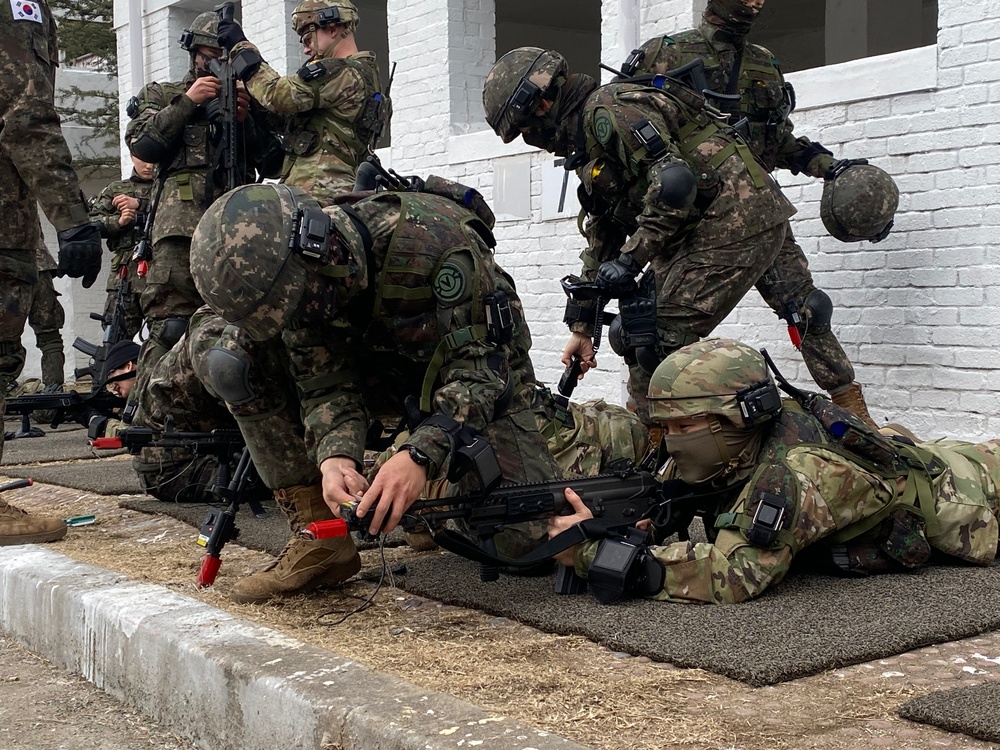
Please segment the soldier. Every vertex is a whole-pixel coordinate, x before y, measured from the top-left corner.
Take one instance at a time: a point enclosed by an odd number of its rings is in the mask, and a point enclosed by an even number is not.
[[[211,63],[223,54],[216,40],[218,15],[209,11],[198,15],[180,37],[180,46],[190,53],[191,67],[183,82],[148,84],[129,104],[130,121],[124,138],[132,154],[140,160],[158,165],[157,182],[153,192],[152,255],[140,300],[143,316],[150,330],[140,358],[135,394],[144,389],[145,372],[179,340],[195,310],[203,304],[191,278],[189,257],[191,236],[202,213],[224,189],[222,170],[215,169],[223,142],[216,142],[220,83],[211,70]],[[237,93],[237,177],[243,183],[256,180],[255,168],[266,152],[265,136],[249,113],[250,98],[241,87]]]
[[[90,204],[90,217],[100,223],[107,238],[108,251],[114,253],[107,281],[107,298],[104,315],[106,321],[110,321],[115,311],[118,286],[122,279],[123,268],[129,281],[130,293],[124,302],[126,338],[131,339],[141,330],[143,320],[140,301],[143,279],[137,275],[137,263],[132,261],[132,255],[141,238],[146,216],[150,207],[150,190],[153,183],[154,165],[132,155],[133,170],[129,179],[111,182]]]
[[[1000,439],[978,444],[947,440],[918,443],[899,437],[889,439],[820,395],[797,393],[795,399],[781,399],[760,353],[737,341],[713,338],[679,349],[658,366],[648,393],[651,416],[665,428],[665,446],[672,459],[664,474],[721,494],[716,515],[705,517],[709,543],[682,542],[640,549],[645,580],[637,567],[627,584],[594,560],[604,544],[614,548],[618,540],[583,543],[556,556],[562,564],[573,564],[581,575],[596,575],[597,585],[610,585],[623,594],[638,593],[667,602],[737,603],[756,597],[785,577],[796,555],[856,575],[908,570],[927,564],[933,549],[973,564],[989,566],[997,553],[1000,506]],[[565,493],[577,512],[551,521],[551,536],[591,516],[574,492]]]
[[[219,200],[200,222],[193,245],[192,266],[198,286],[209,305],[246,335],[262,343],[278,336],[298,394],[309,457],[319,470],[322,484],[311,491],[337,514],[342,504],[361,499],[358,514],[371,518],[370,530],[390,532],[430,479],[466,477],[456,484],[457,491],[474,485],[472,466],[488,471],[471,453],[481,433],[496,450],[500,473],[506,481],[543,481],[559,474],[537,430],[526,383],[535,382],[527,347],[531,344],[511,279],[495,264],[492,253],[491,214],[474,213],[451,198],[429,192],[380,193],[352,205],[323,208],[295,187],[267,185],[242,187]],[[368,432],[377,413],[409,418],[415,424],[402,448],[380,468],[370,486],[360,472]],[[245,360],[232,350],[214,362],[215,389],[230,404],[249,401]],[[497,538],[499,548],[537,543],[537,529],[512,529]],[[253,460],[268,463],[270,443]],[[447,181],[429,178],[426,191]]]
[[[776,258],[783,240],[786,221],[795,212],[746,144],[708,111],[703,96],[667,78],[662,88],[636,83],[614,83],[600,87],[588,75],[572,74],[560,53],[526,46],[505,54],[491,69],[484,87],[484,106],[490,127],[507,143],[520,136],[528,143],[569,159],[582,179],[581,202],[587,214],[584,276],[597,281],[604,298],[621,298],[618,330],[612,329],[612,340],[630,365],[629,398],[643,422],[650,425],[645,399],[650,374],[667,354],[710,333],[724,319]],[[595,366],[592,341],[594,310],[570,303],[565,317],[573,334],[563,356],[567,366],[573,353],[581,357],[583,373]],[[655,277],[655,289],[637,294],[635,275],[649,262]]]
[[[358,51],[354,36],[359,22],[358,10],[350,0],[303,0],[292,13],[292,28],[299,36],[309,61],[292,76],[281,76],[266,63],[235,22],[225,20],[219,24],[218,42],[230,51],[230,57],[254,99],[269,111],[287,119],[283,138],[286,154],[281,181],[302,189],[324,204],[335,194],[352,192],[358,166],[377,143],[391,116],[391,104],[383,91],[374,52]]]
[[[651,39],[632,53],[622,68],[627,76],[681,74],[686,65],[704,66],[704,80],[695,85],[719,96],[711,102],[730,115],[730,122],[743,121],[750,144],[768,172],[779,168],[827,180],[821,216],[833,235],[844,241],[869,240],[876,243],[889,234],[899,191],[888,175],[862,160],[836,160],[828,149],[804,137],[795,138],[789,116],[795,102],[792,86],[784,81],[778,62],[769,50],[745,40],[764,2],[760,0],[709,0],[702,25],[697,29]],[[804,253],[795,240],[789,224],[778,259],[756,285],[762,297],[778,316],[785,319],[814,381],[831,395],[834,402],[876,426],[871,420],[854,369],[830,325],[833,306],[828,295],[814,285]],[[833,181],[837,181],[838,200],[850,200],[850,181],[859,181],[857,192],[864,197],[842,221],[834,221],[826,193],[834,194]]]
[[[92,286],[100,270],[100,236],[88,223],[86,206],[54,106],[54,79],[58,56],[55,22],[45,0],[9,4],[0,8],[0,213],[5,219],[4,239],[0,243],[0,414],[8,385],[15,380],[23,367],[25,351],[20,342],[30,303],[31,290],[38,277],[35,254],[42,241],[39,229],[38,202],[59,234],[59,274],[83,278],[84,287]],[[67,530],[63,520],[33,517],[0,500],[0,545],[60,540]],[[0,459],[3,451],[3,435],[0,429]]]
[[[61,329],[65,323],[65,312],[58,298],[59,294],[54,287],[53,281],[58,266],[42,242],[36,252],[36,262],[38,270],[38,281],[32,290],[27,320],[35,335],[36,345],[41,353],[42,384],[49,390],[61,390],[64,381],[65,359]]]

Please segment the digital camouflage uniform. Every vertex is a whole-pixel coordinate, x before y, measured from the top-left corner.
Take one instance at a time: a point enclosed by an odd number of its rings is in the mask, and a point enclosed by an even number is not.
[[[31,304],[32,288],[39,278],[35,255],[42,242],[37,206],[40,202],[47,217],[59,232],[87,222],[86,206],[54,106],[54,81],[58,55],[55,24],[45,0],[21,7],[16,19],[12,3],[0,6],[0,212],[5,222],[0,251],[0,412],[7,385],[17,378],[23,368],[25,353],[20,341]],[[4,438],[0,434],[0,458]]]
[[[763,438],[755,459],[733,487],[731,499],[720,504],[712,543],[680,542],[651,548],[667,570],[662,592],[652,598],[680,602],[735,603],[754,598],[784,578],[796,556],[833,563],[841,570],[862,574],[901,571],[926,564],[933,549],[970,563],[989,566],[996,555],[1000,507],[1000,440],[977,444],[944,440],[909,445],[883,438],[856,417],[819,396],[814,409],[808,411],[796,401],[784,399],[781,414],[760,429]],[[652,378],[649,396],[657,420],[701,413],[739,414],[733,384],[757,383],[767,373],[760,355],[741,343],[719,338],[684,348],[662,363]],[[750,543],[754,513],[765,495],[782,503],[786,514],[771,544]],[[597,546],[588,542],[577,549],[576,571],[587,572]],[[843,439],[835,439],[823,422],[849,427]],[[852,436],[866,435],[867,450],[857,448]]]
[[[795,211],[747,147],[704,110],[704,99],[686,88],[670,84],[664,89],[629,83],[613,83],[592,89],[578,105],[569,104],[589,87],[586,80],[562,85],[554,106],[559,127],[574,132],[579,121],[584,141],[578,145],[588,163],[578,169],[588,248],[582,254],[585,278],[594,279],[601,264],[625,254],[641,268],[649,261],[655,274],[657,353],[661,358],[675,349],[709,334],[731,311],[775,259],[781,247],[786,221]],[[557,53],[522,47],[501,58],[487,77],[484,98],[488,115],[524,77],[540,81],[542,87],[566,77],[565,60]],[[697,192],[692,201],[678,209],[662,196],[671,189],[663,185],[662,176],[678,166],[689,168],[696,180]],[[629,396],[644,423],[649,424],[645,398],[649,376],[639,365],[630,365]],[[637,132],[645,125],[653,126],[660,140],[656,147],[643,144]],[[500,121],[493,128],[507,140],[520,135],[514,122]],[[554,136],[528,141],[559,153]],[[592,324],[579,320],[570,329],[591,336]]]
[[[746,117],[750,144],[766,170],[787,169],[794,174],[804,173],[816,178],[823,178],[836,160],[825,148],[805,137],[795,137],[790,119],[791,99],[777,60],[767,48],[746,42],[744,37],[706,21],[697,29],[651,39],[638,49],[642,56],[634,75],[662,74],[681,67],[699,58],[703,60],[709,90],[723,94],[729,93],[733,67],[740,61],[739,75],[734,83],[733,93],[739,95],[738,114],[731,115],[730,122]],[[854,369],[828,322],[814,321],[811,307],[806,305],[807,298],[816,290],[805,255],[788,225],[781,250],[775,262],[755,285],[764,300],[778,316],[786,319],[791,309],[800,316],[801,354],[812,377],[821,388],[830,392],[841,390],[854,383]]]
[[[59,293],[55,290],[53,281],[58,265],[42,244],[36,251],[36,259],[38,271],[38,281],[31,292],[31,303],[27,318],[28,324],[34,332],[37,346],[41,353],[42,382],[46,387],[61,386],[64,380],[65,360],[61,330],[65,323],[65,312],[58,299]]]
[[[101,193],[92,200],[90,206],[90,215],[92,219],[100,222],[103,229],[102,234],[106,234],[108,249],[113,255],[106,285],[107,299],[104,314],[108,320],[114,312],[118,287],[123,267],[127,268],[127,276],[131,292],[125,301],[127,338],[133,338],[141,330],[143,321],[140,299],[145,280],[137,275],[137,263],[131,260],[136,246],[139,242],[150,202],[150,192],[154,182],[141,179],[134,171],[129,179],[114,181],[104,188]],[[135,221],[125,226],[120,226],[118,222],[121,215],[112,202],[117,195],[126,195],[140,201]]]

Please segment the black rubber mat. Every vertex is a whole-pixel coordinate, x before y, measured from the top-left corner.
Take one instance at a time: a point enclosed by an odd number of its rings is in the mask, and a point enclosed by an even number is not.
[[[903,718],[932,725],[948,731],[961,733],[983,740],[1000,743],[1000,683],[992,682],[979,685],[931,693],[903,704],[897,713]]]
[[[89,446],[86,430],[78,425],[62,425],[55,430],[44,426],[42,428],[46,434],[42,437],[5,440],[2,461],[4,468],[11,465],[79,459],[102,458],[122,453],[124,451],[96,451]],[[7,430],[12,430],[19,425],[7,419],[6,426]]]
[[[94,493],[111,495],[122,494],[137,494],[143,491],[129,459],[114,459],[110,460],[79,461],[63,464],[46,464],[34,466],[4,466],[1,474],[17,478],[28,477],[34,478],[38,482],[75,488]]]
[[[476,564],[446,553],[408,562],[408,574],[397,578],[397,584],[416,594],[514,619],[550,632],[583,635],[611,648],[683,667],[701,668],[757,686],[776,683],[843,666],[883,658],[929,644],[953,640],[1000,628],[1000,565],[989,568],[935,566],[912,573],[851,579],[811,575],[792,575],[759,600],[737,605],[695,605],[636,600],[603,606],[590,595],[562,596],[554,594],[554,575],[538,578],[502,576],[497,582],[481,583]]]

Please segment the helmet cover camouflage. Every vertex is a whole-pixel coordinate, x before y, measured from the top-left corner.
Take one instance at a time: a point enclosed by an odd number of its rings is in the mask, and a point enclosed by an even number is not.
[[[361,19],[358,10],[351,0],[303,0],[295,9],[292,14],[292,28],[300,38],[309,30],[334,25],[345,25],[351,32],[356,29]]]
[[[217,37],[219,18],[216,12],[205,12],[198,15],[192,22],[189,27],[182,32],[179,39],[180,46],[187,51],[193,52],[197,47],[207,47],[221,51],[222,49],[218,42]]]
[[[319,204],[302,190],[281,184],[253,184],[239,187],[225,194],[212,204],[199,221],[192,238],[191,269],[195,284],[203,299],[227,322],[242,327],[254,340],[267,340],[278,334],[297,313],[309,271],[306,260],[294,252],[292,237],[297,210],[304,208],[318,208]]]
[[[750,0],[708,0],[705,12],[706,16],[712,15],[722,20],[724,29],[734,34],[744,36],[748,34],[764,3]]]
[[[842,242],[855,242],[865,240],[877,242],[885,238],[892,228],[894,215],[898,207],[899,197],[898,188],[889,174],[880,168],[870,164],[855,164],[825,181],[821,202],[821,218],[829,233]]]
[[[758,351],[741,342],[730,339],[705,339],[674,351],[658,366],[651,377],[648,392],[650,418],[658,422],[679,418],[712,414],[727,418],[736,425],[743,425],[744,419],[736,397],[737,392],[770,378],[764,358]]]
[[[520,136],[520,128],[528,126],[535,120],[534,112],[543,98],[553,98],[550,89],[560,87],[565,83],[569,65],[560,53],[535,47],[520,47],[505,53],[494,65],[487,76],[483,92],[483,103],[487,121],[496,134],[507,144]]]

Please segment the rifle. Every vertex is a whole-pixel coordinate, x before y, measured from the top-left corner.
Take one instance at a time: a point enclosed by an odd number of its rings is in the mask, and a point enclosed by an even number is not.
[[[90,313],[90,318],[101,322],[104,334],[100,345],[92,344],[79,336],[74,340],[73,347],[92,358],[90,364],[84,368],[75,368],[74,375],[78,379],[86,375],[91,376],[91,390],[95,392],[101,390],[109,374],[106,367],[107,358],[112,347],[117,343],[128,338],[127,323],[127,302],[132,293],[127,263],[123,263],[119,271],[119,279],[116,285],[114,307],[109,317],[99,313]]]
[[[216,103],[218,116],[210,116],[217,141],[215,157],[212,174],[215,185],[225,193],[240,185],[236,155],[237,151],[237,78],[234,68],[229,61],[231,49],[224,49],[222,58],[210,62],[210,69],[220,82],[220,93]],[[233,21],[235,6],[233,2],[226,2],[215,9],[221,21]],[[211,202],[212,191],[206,187],[206,201]],[[208,111],[213,114],[214,106]]]
[[[195,456],[214,456],[218,466],[213,493],[225,504],[225,508],[210,508],[201,528],[197,543],[207,550],[196,581],[198,588],[210,587],[214,582],[221,564],[221,553],[225,544],[238,538],[239,530],[236,524],[236,515],[241,505],[247,504],[257,519],[265,517],[266,513],[250,489],[259,479],[242,435],[238,429],[218,429],[207,432],[175,431],[173,417],[167,416],[163,430],[136,427],[119,430],[115,438],[98,438],[91,441],[93,447],[99,449],[126,448],[130,454],[138,454],[146,447],[187,449]],[[229,470],[235,462],[235,469]]]
[[[74,421],[86,427],[91,416],[96,414],[111,418],[119,416],[117,410],[125,406],[125,400],[104,390],[84,394],[76,391],[53,393],[42,393],[20,396],[6,400],[6,413],[22,415],[21,430],[12,434],[12,438],[23,437],[40,437],[45,433],[30,426],[30,414],[40,410],[54,410],[50,425],[53,429],[66,421]]]

